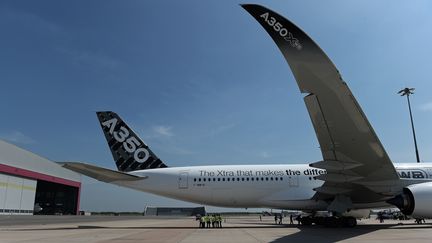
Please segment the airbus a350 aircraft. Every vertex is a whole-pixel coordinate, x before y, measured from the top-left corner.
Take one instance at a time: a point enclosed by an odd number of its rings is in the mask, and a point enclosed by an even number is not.
[[[315,130],[324,160],[309,164],[239,165],[175,167],[169,168],[150,149],[123,121],[115,112],[97,112],[98,118],[119,171],[111,170],[87,164],[70,162],[65,163],[65,167],[102,181],[159,195],[191,202],[216,206],[249,208],[258,207],[300,210],[310,212],[310,216],[302,218],[302,223],[306,225],[317,223],[351,226],[356,225],[356,218],[346,215],[361,209],[395,206],[399,207],[403,213],[418,218],[432,217],[432,163],[393,165],[362,110],[336,68],[319,46],[299,28],[280,15],[262,6],[250,4],[241,5],[247,11],[258,21],[276,43],[291,68],[301,92],[306,94],[304,100]],[[329,211],[333,216],[324,218],[315,216],[317,211]]]

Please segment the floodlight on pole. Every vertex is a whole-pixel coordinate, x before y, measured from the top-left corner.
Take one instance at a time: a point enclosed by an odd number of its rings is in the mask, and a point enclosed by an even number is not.
[[[416,89],[412,88],[404,88],[397,93],[401,95],[402,96],[406,96],[407,98],[408,105],[410,118],[411,122],[412,131],[414,140],[415,150],[417,162],[418,164],[420,161],[417,145],[416,137],[413,120],[412,113],[411,109],[409,96],[415,92],[412,92]]]

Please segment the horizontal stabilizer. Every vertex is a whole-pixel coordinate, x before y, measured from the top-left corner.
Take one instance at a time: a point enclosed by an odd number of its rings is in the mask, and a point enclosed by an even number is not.
[[[90,177],[100,181],[109,183],[115,181],[131,181],[144,179],[147,177],[141,177],[125,173],[104,168],[84,163],[78,162],[60,162],[59,164],[68,169],[76,172]]]

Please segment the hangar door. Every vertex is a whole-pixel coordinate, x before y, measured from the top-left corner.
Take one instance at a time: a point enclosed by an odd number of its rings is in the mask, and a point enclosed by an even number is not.
[[[34,214],[53,215],[76,215],[78,208],[78,197],[79,189],[80,188],[41,180],[38,180],[37,182],[35,204],[40,207],[40,211]]]
[[[34,202],[36,185],[36,180],[33,180],[11,175],[4,174],[0,173],[0,215],[4,214],[7,215],[19,215],[17,214],[26,215],[32,215],[33,213]]]

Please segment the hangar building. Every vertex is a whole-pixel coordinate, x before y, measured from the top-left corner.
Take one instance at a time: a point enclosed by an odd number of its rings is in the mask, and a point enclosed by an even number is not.
[[[4,141],[0,140],[0,215],[4,215],[17,214],[21,215],[44,214],[77,214],[79,211],[79,205],[81,182],[81,176],[75,172],[65,169],[61,165]]]

